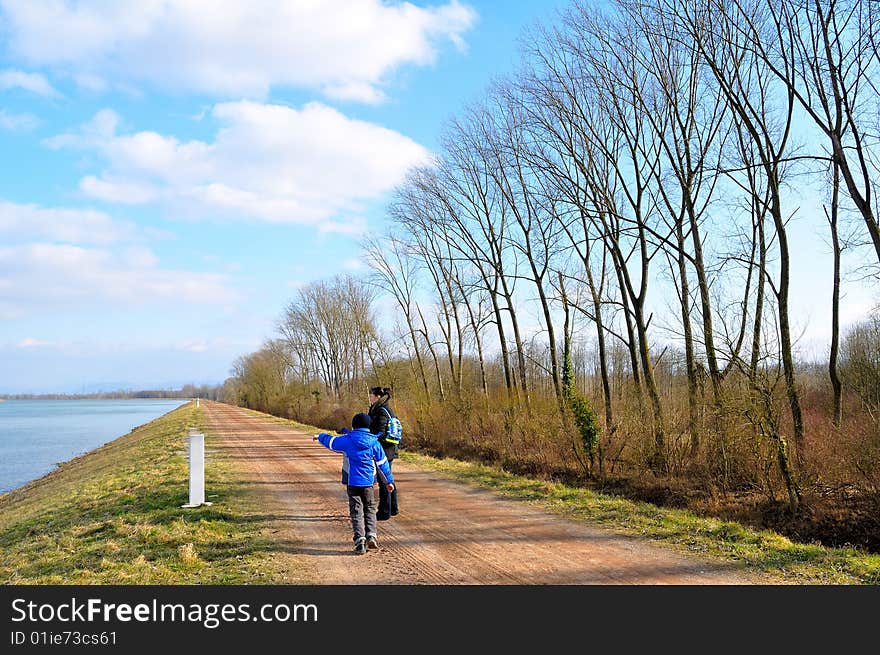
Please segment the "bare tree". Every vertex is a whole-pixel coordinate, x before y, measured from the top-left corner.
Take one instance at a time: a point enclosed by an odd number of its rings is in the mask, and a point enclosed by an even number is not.
[[[794,431],[796,452],[802,454],[804,438],[804,421],[796,385],[789,314],[790,257],[786,224],[788,217],[783,214],[782,186],[787,160],[795,98],[792,90],[772,86],[772,75],[761,58],[753,52],[751,40],[746,37],[744,26],[767,24],[771,16],[763,5],[754,7],[752,2],[726,3],[719,0],[702,0],[697,6],[685,0],[669,0],[682,29],[691,36],[708,70],[712,73],[724,94],[730,111],[736,114],[738,124],[750,138],[766,181],[769,198],[768,211],[773,221],[779,254],[779,282],[773,285],[777,303],[780,352]],[[789,59],[786,64],[791,68],[795,64]],[[713,30],[704,29],[711,23]]]
[[[279,328],[287,349],[293,352],[301,351],[306,353],[327,390],[339,398],[343,389],[352,392],[356,381],[364,375],[366,350],[372,348],[376,339],[373,330],[374,318],[371,313],[373,292],[359,281],[349,276],[339,276],[328,282],[314,282],[300,289],[296,297],[287,307]]]
[[[515,277],[510,273],[511,264],[506,237],[509,221],[506,205],[500,197],[500,191],[492,179],[485,156],[486,124],[489,120],[485,107],[471,107],[463,119],[452,121],[443,140],[446,158],[434,176],[423,176],[422,184],[445,205],[446,234],[450,236],[450,245],[472,268],[480,285],[484,289],[490,300],[498,336],[499,349],[508,395],[514,395],[516,391],[503,314],[507,313],[510,317],[518,353],[523,353],[515,311],[512,305]],[[524,360],[519,357],[520,372],[524,372]],[[521,384],[526,379],[520,374]]]
[[[737,17],[735,25],[742,32],[746,47],[758,53],[763,64],[773,73],[828,140],[830,152],[851,199],[862,218],[880,264],[880,227],[877,214],[876,183],[869,164],[872,134],[869,124],[876,120],[878,91],[871,78],[879,71],[876,58],[876,43],[871,43],[877,27],[870,25],[875,11],[870,0],[779,0],[766,4],[766,13],[753,11],[750,2],[740,0],[733,6]],[[716,4],[725,0],[711,0]]]
[[[391,292],[405,322],[418,368],[418,373],[426,399],[430,400],[430,392],[423,357],[416,337],[417,331],[415,325],[416,263],[406,255],[406,247],[400,240],[390,236],[379,238],[368,238],[363,245],[368,263],[374,274],[373,283]],[[402,190],[401,207],[398,211],[403,211],[406,201],[405,190]]]
[[[407,230],[411,254],[419,259],[432,282],[438,301],[438,325],[441,333],[450,375],[455,387],[455,394],[460,397],[462,389],[463,335],[463,325],[459,309],[463,299],[459,294],[455,279],[459,276],[458,263],[453,255],[451,244],[452,237],[445,232],[449,223],[441,218],[445,208],[435,197],[416,187],[410,190],[412,198],[418,198],[418,204],[414,200],[407,203],[405,210],[400,206],[393,213],[398,223]],[[443,385],[438,373],[438,382],[441,399],[443,398]]]
[[[627,297],[638,342],[639,362],[651,405],[654,442],[652,466],[665,470],[665,423],[662,403],[656,381],[648,327],[650,318],[647,306],[651,264],[660,247],[656,238],[658,192],[652,188],[662,151],[656,132],[645,115],[641,99],[649,83],[634,51],[639,37],[631,22],[623,20],[611,23],[581,4],[577,4],[574,11],[566,15],[567,32],[563,37],[561,46],[587,65],[589,73],[586,79],[598,86],[599,109],[607,114],[618,138],[610,141],[600,140],[601,135],[591,133],[590,140],[613,169],[624,210],[618,208],[617,199],[605,196],[604,201],[607,213],[601,215],[603,235],[620,279],[622,291]],[[612,143],[620,149],[610,150]]]
[[[508,236],[511,245],[524,259],[531,275],[527,277],[537,292],[546,330],[550,361],[550,376],[560,411],[564,411],[556,337],[548,287],[553,285],[550,280],[552,255],[556,249],[560,230],[559,222],[553,213],[554,201],[541,186],[540,179],[534,168],[536,150],[540,148],[526,123],[528,114],[523,107],[523,100],[510,85],[499,85],[496,89],[499,104],[497,112],[500,123],[489,142],[491,150],[487,152],[492,158],[491,175],[507,205],[518,233]]]
[[[289,360],[284,347],[276,341],[269,340],[258,351],[238,358],[233,364],[232,371],[235,381],[236,402],[257,411],[270,412],[274,407],[276,401],[283,395],[284,391]]]
[[[560,255],[574,255],[581,264],[580,270],[570,269],[564,262],[558,266],[558,292],[562,298],[565,311],[570,306],[584,315],[594,324],[596,331],[600,376],[603,390],[606,427],[612,435],[615,428],[606,340],[606,331],[621,339],[631,354],[636,388],[640,388],[635,343],[616,333],[605,320],[604,307],[606,303],[608,251],[602,238],[601,222],[595,217],[606,211],[604,200],[595,194],[595,190],[613,185],[613,174],[609,169],[599,170],[608,160],[594,153],[593,136],[598,130],[596,126],[607,122],[604,116],[593,111],[595,87],[584,83],[578,64],[565,50],[557,47],[558,33],[539,29],[528,41],[533,66],[522,71],[518,79],[519,91],[524,97],[521,106],[528,116],[529,129],[534,140],[529,151],[530,163],[541,180],[542,191],[558,232],[568,240],[557,249]],[[579,286],[585,277],[589,301],[587,305],[563,291],[566,277]],[[586,124],[593,124],[591,135],[587,133]]]
[[[470,331],[476,349],[481,391],[484,397],[488,399],[489,393],[486,366],[486,359],[484,350],[482,332],[484,328],[491,320],[491,315],[485,305],[485,290],[479,284],[467,283],[457,275],[453,279],[456,289],[467,312]],[[457,267],[456,271],[460,273]]]
[[[527,407],[530,403],[525,351],[514,299],[519,261],[509,235],[511,221],[511,205],[499,180],[496,168],[498,161],[498,145],[504,137],[500,134],[496,116],[485,106],[475,106],[470,109],[466,123],[455,121],[453,129],[461,141],[458,148],[447,139],[447,146],[451,152],[461,153],[461,148],[466,148],[472,160],[469,164],[475,164],[482,181],[492,186],[493,212],[469,212],[468,218],[479,220],[476,224],[471,223],[470,228],[476,228],[488,249],[491,264],[504,301],[503,311],[508,315],[513,335],[516,354],[518,386]],[[480,198],[481,210],[487,208],[481,188]],[[462,158],[456,157],[454,161],[460,163]],[[473,183],[476,179],[471,177],[468,182]]]
[[[717,173],[729,127],[723,93],[702,74],[699,51],[678,34],[674,18],[664,11],[662,4],[641,0],[620,0],[620,5],[635,22],[642,37],[634,51],[652,82],[642,97],[645,114],[656,132],[664,154],[663,166],[656,169],[658,189],[668,216],[666,222],[675,239],[665,243],[675,264],[670,268],[677,283],[685,350],[685,366],[688,383],[689,429],[692,449],[696,450],[698,443],[697,417],[699,409],[697,366],[691,320],[692,302],[689,277],[692,270],[696,279],[702,330],[702,344],[712,388],[717,417],[721,406],[721,383],[725,373],[719,363],[713,319],[714,314],[707,263],[705,257],[703,228],[719,177]]]

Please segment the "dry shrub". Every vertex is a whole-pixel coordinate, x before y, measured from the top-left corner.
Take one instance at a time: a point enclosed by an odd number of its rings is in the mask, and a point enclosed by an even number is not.
[[[178,547],[178,556],[183,563],[190,565],[199,563],[200,559],[193,543],[186,543]]]
[[[479,400],[456,400],[416,408],[401,404],[397,412],[403,416],[406,445],[437,456],[447,456],[503,466],[507,470],[541,476],[569,475],[579,470],[575,448],[578,436],[571,426],[564,427],[556,403],[547,399],[533,401],[529,412],[524,408],[501,403],[490,404]]]
[[[352,418],[355,413],[366,411],[366,408],[357,408],[352,401],[351,404],[325,403],[321,402],[310,406],[304,413],[303,419],[298,419],[303,423],[330,431],[337,431],[342,428],[350,428]]]
[[[834,427],[828,417],[816,412],[807,412],[807,446],[805,450],[804,475],[826,494],[835,489],[862,489],[868,492],[876,492],[880,487],[880,425],[858,400],[850,399],[844,405],[842,425],[838,428]]]

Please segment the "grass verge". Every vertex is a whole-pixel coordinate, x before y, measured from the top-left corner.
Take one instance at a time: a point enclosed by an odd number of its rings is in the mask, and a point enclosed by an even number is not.
[[[188,501],[188,468],[183,441],[188,427],[202,427],[201,411],[191,402],[91,452],[64,463],[48,475],[0,497],[0,584],[271,584],[290,581],[299,572],[279,569],[272,557],[274,546],[255,500],[237,480],[230,462],[220,453],[207,452],[211,465],[207,467],[206,483],[213,505],[188,510],[179,507]]]

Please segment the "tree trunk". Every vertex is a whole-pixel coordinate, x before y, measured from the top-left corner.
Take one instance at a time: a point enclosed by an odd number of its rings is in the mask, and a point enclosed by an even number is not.
[[[522,391],[526,407],[530,410],[531,404],[529,390],[529,386],[526,377],[526,367],[525,354],[518,323],[512,300],[512,293],[507,284],[506,278],[501,277],[503,292],[507,306],[506,308],[510,315],[512,328],[514,332],[515,343],[516,347],[519,376],[519,385]]]
[[[678,243],[678,250],[676,257],[680,281],[679,285],[680,303],[685,350],[685,356],[688,396],[688,429],[691,454],[695,455],[699,449],[698,418],[699,407],[698,388],[694,356],[693,337],[690,319],[690,291],[686,265],[684,235],[682,227],[682,220],[677,220],[676,225],[676,235]]]
[[[644,411],[644,401],[642,383],[639,362],[639,356],[635,330],[633,323],[632,313],[622,271],[622,267],[615,262],[615,268],[621,293],[621,300],[625,325],[627,334],[627,347],[630,360],[631,372],[640,411]]]
[[[758,244],[758,266],[756,288],[755,311],[753,325],[751,352],[749,366],[749,380],[754,384],[756,380],[757,370],[760,359],[761,333],[762,329],[763,309],[766,281],[766,269],[767,249],[764,226],[764,212],[756,208],[754,218],[756,225]]]
[[[613,409],[611,389],[608,371],[607,356],[605,341],[605,330],[602,313],[601,290],[596,287],[589,262],[585,260],[585,268],[593,304],[594,318],[597,334],[597,344],[604,401],[605,425],[610,434],[614,434],[616,427],[614,423]],[[602,464],[600,458],[600,470]]]
[[[786,227],[781,214],[778,182],[772,177],[769,181],[772,196],[771,209],[779,243],[780,263],[780,274],[779,287],[777,292],[781,355],[786,386],[786,391],[789,403],[793,426],[796,456],[799,463],[803,455],[804,439],[804,426],[798,391],[796,387],[795,372],[792,354],[789,315],[790,257],[788,245]]]
[[[835,428],[840,428],[842,413],[842,387],[837,366],[839,343],[839,319],[841,248],[838,231],[839,167],[835,160],[833,168],[832,196],[829,220],[833,252],[833,277],[831,338],[829,362],[829,375],[833,392],[833,409],[832,422]]]

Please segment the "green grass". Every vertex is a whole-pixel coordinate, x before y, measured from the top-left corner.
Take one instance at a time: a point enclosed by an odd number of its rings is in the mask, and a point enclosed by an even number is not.
[[[536,504],[548,511],[566,518],[606,528],[620,534],[643,537],[687,552],[741,562],[749,569],[771,576],[775,582],[794,584],[880,584],[880,555],[871,555],[854,549],[830,548],[815,544],[796,543],[772,531],[752,529],[737,523],[698,516],[683,510],[660,508],[652,504],[634,501],[550,482],[531,479],[482,465],[450,459],[437,459],[404,450],[401,459],[418,467],[441,473],[458,480],[490,490],[502,496]]]
[[[201,427],[201,411],[191,402],[94,451],[63,464],[47,476],[0,497],[0,584],[256,584],[286,582],[285,576],[297,577],[301,572],[280,570],[272,554],[275,547],[257,503],[237,479],[230,462],[220,453],[210,453],[205,482],[213,505],[189,510],[179,507],[188,501],[188,467],[184,451],[184,437],[188,427]]]

